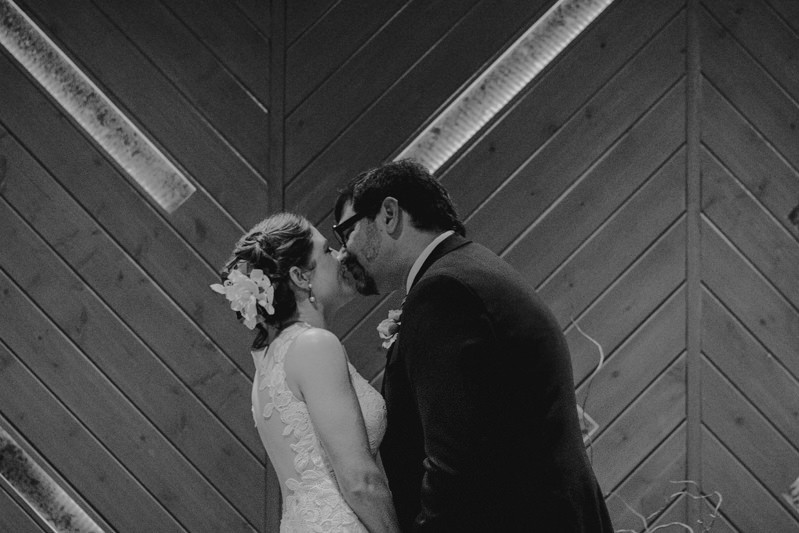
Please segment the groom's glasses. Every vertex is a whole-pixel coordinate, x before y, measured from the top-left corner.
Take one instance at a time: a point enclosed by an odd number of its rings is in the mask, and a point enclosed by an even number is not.
[[[334,233],[342,246],[345,247],[350,235],[354,228],[355,224],[365,216],[364,214],[356,214],[338,224],[334,224],[332,228]]]

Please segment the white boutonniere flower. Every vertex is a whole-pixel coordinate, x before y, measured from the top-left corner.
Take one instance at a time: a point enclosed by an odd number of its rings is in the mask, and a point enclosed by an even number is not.
[[[230,304],[231,309],[240,313],[244,319],[244,325],[253,330],[258,321],[258,315],[256,305],[260,305],[270,315],[275,313],[273,305],[274,297],[274,288],[268,276],[264,275],[262,269],[253,269],[248,276],[236,269],[231,270],[223,285],[214,284],[209,287],[216,292],[225,295]]]
[[[385,319],[376,327],[381,339],[383,339],[382,347],[388,349],[396,339],[398,335],[401,323],[401,319],[402,309],[390,310],[388,313],[388,318]]]

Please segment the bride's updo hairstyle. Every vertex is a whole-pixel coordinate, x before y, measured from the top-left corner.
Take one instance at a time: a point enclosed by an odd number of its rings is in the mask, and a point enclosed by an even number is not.
[[[308,220],[301,216],[291,213],[278,213],[267,218],[256,225],[242,237],[238,241],[230,258],[220,273],[223,282],[227,279],[231,271],[245,262],[247,273],[260,268],[274,286],[273,314],[268,314],[260,305],[256,306],[259,317],[257,326],[258,334],[253,343],[253,349],[260,350],[269,344],[269,330],[265,325],[279,329],[296,314],[297,307],[295,297],[290,285],[289,271],[292,266],[308,269],[313,247],[312,226]]]

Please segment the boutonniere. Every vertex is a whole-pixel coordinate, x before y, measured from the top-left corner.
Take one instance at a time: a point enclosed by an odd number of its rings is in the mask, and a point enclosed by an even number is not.
[[[388,318],[385,319],[376,327],[381,339],[383,339],[382,348],[389,349],[397,337],[400,330],[402,309],[390,310],[388,313]]]

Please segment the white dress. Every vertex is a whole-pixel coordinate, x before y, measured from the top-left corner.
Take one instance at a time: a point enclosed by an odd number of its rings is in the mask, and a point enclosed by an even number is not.
[[[256,372],[252,393],[253,413],[256,427],[272,464],[280,480],[283,504],[280,532],[367,532],[365,528],[341,495],[329,459],[315,433],[306,404],[295,396],[287,386],[284,368],[286,353],[296,337],[311,326],[302,322],[284,329],[266,351],[253,352]],[[365,423],[371,452],[376,454],[386,428],[385,402],[380,394],[348,363],[351,381],[356,392]]]

